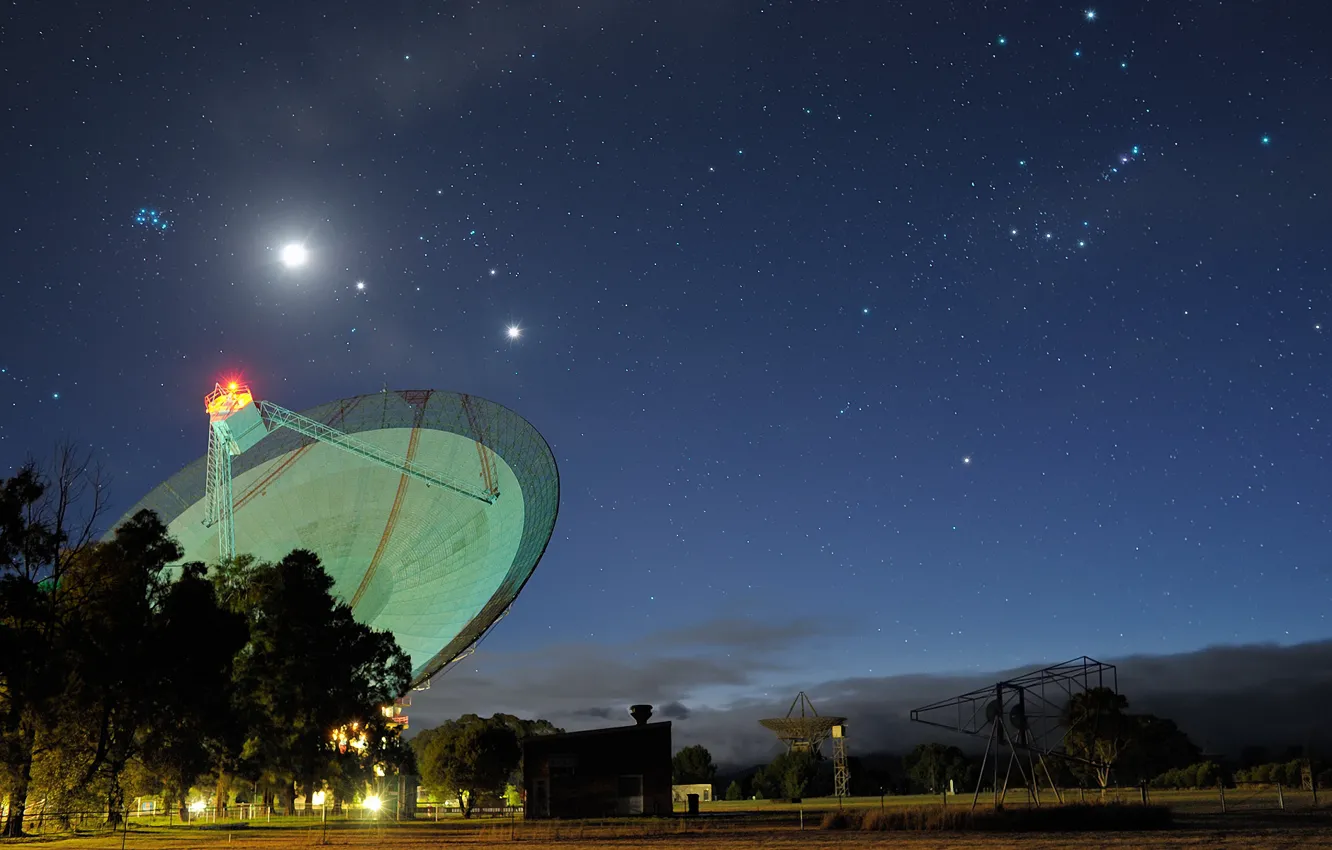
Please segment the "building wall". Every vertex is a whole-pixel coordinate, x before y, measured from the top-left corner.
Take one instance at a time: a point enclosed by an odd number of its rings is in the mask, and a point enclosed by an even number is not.
[[[659,816],[672,814],[671,769],[671,724],[667,722],[534,737],[523,740],[524,768],[524,809],[526,818],[579,818],[646,815]]]
[[[686,803],[688,794],[697,794],[701,802],[709,802],[713,800],[711,784],[704,783],[702,784],[678,784],[672,786],[672,794],[674,803]]]

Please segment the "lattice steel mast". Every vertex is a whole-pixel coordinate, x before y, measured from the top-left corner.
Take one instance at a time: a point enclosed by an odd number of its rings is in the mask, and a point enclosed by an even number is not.
[[[252,447],[272,430],[285,428],[310,439],[338,448],[364,460],[387,468],[413,479],[492,505],[500,495],[492,474],[486,467],[486,456],[482,454],[482,488],[472,486],[423,465],[400,454],[391,452],[268,401],[255,401],[248,386],[231,381],[225,387],[219,383],[205,398],[205,406],[210,418],[205,495],[204,527],[219,526],[219,558],[225,562],[235,557],[234,508],[232,484],[232,459]]]

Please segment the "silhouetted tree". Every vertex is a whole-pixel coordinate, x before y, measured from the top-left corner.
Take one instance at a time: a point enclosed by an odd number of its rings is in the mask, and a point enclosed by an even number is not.
[[[673,782],[677,784],[694,784],[711,783],[716,776],[717,768],[709,751],[701,745],[692,745],[683,748],[673,756],[672,764]]]
[[[248,645],[235,664],[235,710],[247,729],[241,753],[223,753],[216,764],[219,790],[225,793],[229,765],[236,765],[254,780],[266,779],[278,785],[286,810],[292,811],[298,782],[310,800],[311,792],[340,770],[336,761],[332,730],[351,728],[353,741],[364,739],[365,747],[357,749],[364,760],[376,755],[385,735],[380,707],[406,691],[410,684],[410,662],[389,632],[377,631],[355,621],[350,607],[332,595],[333,581],[312,551],[295,550],[276,564],[232,564],[219,571],[216,584],[231,608],[247,615],[249,631]]]
[[[94,530],[103,511],[105,495],[99,470],[71,444],[59,445],[49,475],[44,475],[33,462],[25,465],[16,475],[0,483],[0,785],[8,791],[9,805],[0,837],[21,837],[39,736],[56,715],[66,677],[66,616],[71,609],[64,602],[63,580],[68,569],[94,543]]]
[[[974,771],[972,764],[959,748],[935,743],[920,744],[902,760],[908,776],[919,791],[927,793],[937,793],[948,788],[950,780],[963,787],[975,783],[971,775]]]
[[[1121,781],[1141,782],[1150,780],[1172,769],[1182,769],[1198,762],[1201,751],[1172,720],[1148,714],[1140,715],[1128,715],[1125,719],[1126,733],[1129,740],[1117,771]]]
[[[238,726],[231,699],[234,657],[247,641],[248,631],[244,616],[222,608],[202,563],[185,564],[180,577],[171,585],[159,608],[153,633],[154,659],[145,674],[158,678],[151,718],[141,744],[141,760],[168,807],[179,806],[183,818],[189,788],[210,768],[218,751],[227,749],[237,737]]]
[[[1085,764],[1075,767],[1077,771],[1094,777],[1103,793],[1108,785],[1113,767],[1134,738],[1133,720],[1126,712],[1128,705],[1127,698],[1107,688],[1096,688],[1073,695],[1066,707],[1063,720],[1067,730],[1065,745],[1070,754],[1084,760]]]
[[[751,787],[756,797],[763,799],[783,798],[792,799],[803,797],[809,785],[818,774],[819,758],[814,752],[800,750],[780,754],[769,764],[755,773],[751,779]]]
[[[521,757],[517,736],[509,724],[499,717],[484,719],[471,715],[459,721],[452,721],[432,730],[417,750],[417,762],[423,784],[439,793],[456,795],[464,817],[469,817],[478,797],[486,793],[501,794],[505,783]]]

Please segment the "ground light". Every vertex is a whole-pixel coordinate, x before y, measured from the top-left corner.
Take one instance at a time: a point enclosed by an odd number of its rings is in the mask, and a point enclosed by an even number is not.
[[[368,810],[374,812],[378,812],[382,806],[382,800],[376,795],[368,795],[363,802],[363,807]]]

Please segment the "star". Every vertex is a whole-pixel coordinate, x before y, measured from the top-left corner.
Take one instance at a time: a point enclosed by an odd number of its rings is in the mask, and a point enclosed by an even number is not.
[[[1087,9],[1084,13],[1085,19],[1089,22],[1095,21],[1097,18],[1097,13],[1095,9]]]
[[[1263,135],[1260,140],[1261,144],[1266,145],[1270,145],[1271,141],[1271,137],[1267,135]]]
[[[996,44],[999,46],[1004,46],[1007,44],[1007,40],[1005,36],[1001,35],[996,39]]]
[[[517,325],[509,325],[506,330],[507,337],[511,340],[518,340],[522,334],[522,329]]]
[[[363,281],[357,281],[355,284],[355,288],[359,291],[363,291],[366,287],[366,283]]]
[[[497,269],[493,268],[491,268],[488,272],[489,276],[493,277],[497,275]]]
[[[290,243],[282,247],[280,254],[280,260],[284,266],[291,269],[298,268],[305,265],[308,260],[308,251],[304,245],[299,243]]]
[[[972,457],[968,455],[962,457],[961,462],[965,465],[970,465],[972,462]]]

